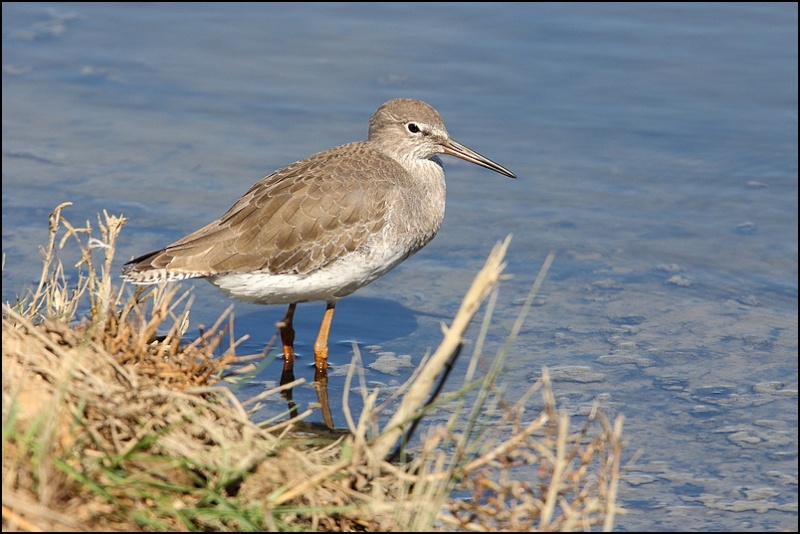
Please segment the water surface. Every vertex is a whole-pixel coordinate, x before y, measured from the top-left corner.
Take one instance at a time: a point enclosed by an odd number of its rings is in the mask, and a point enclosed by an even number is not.
[[[129,217],[118,249],[118,262],[169,243],[219,216],[255,181],[275,169],[317,151],[365,137],[369,117],[383,101],[400,96],[418,97],[438,108],[454,138],[517,172],[516,182],[448,157],[448,210],[441,232],[429,246],[385,277],[340,302],[333,325],[331,394],[338,424],[343,370],[358,342],[370,382],[390,388],[410,375],[411,366],[392,373],[375,364],[381,356],[407,357],[412,366],[440,341],[440,322],[449,320],[493,244],[511,233],[507,272],[515,277],[503,283],[486,354],[499,349],[543,260],[552,249],[557,257],[507,366],[506,386],[511,396],[525,389],[545,365],[553,371],[558,401],[578,416],[599,401],[611,415],[624,414],[630,454],[643,451],[619,492],[628,513],[617,520],[619,530],[797,530],[797,295],[798,265],[797,8],[795,4],[139,4],[3,3],[3,300],[11,300],[36,281],[49,212],[62,201],[72,201],[66,215],[77,224],[104,210]],[[235,303],[236,333],[250,336],[241,351],[260,352],[285,309]],[[301,362],[308,363],[324,304],[300,304],[295,320]],[[196,282],[192,322],[210,324],[231,302],[209,284]],[[311,387],[294,392],[300,404],[314,401]],[[275,383],[278,372],[269,366],[260,379]],[[311,379],[311,368],[300,366],[297,374]]]

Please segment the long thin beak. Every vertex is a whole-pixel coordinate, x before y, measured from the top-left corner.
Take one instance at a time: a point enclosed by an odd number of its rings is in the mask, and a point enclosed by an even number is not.
[[[507,169],[493,161],[485,157],[452,139],[448,139],[443,145],[444,153],[478,165],[504,175],[510,178],[516,178],[516,175]]]

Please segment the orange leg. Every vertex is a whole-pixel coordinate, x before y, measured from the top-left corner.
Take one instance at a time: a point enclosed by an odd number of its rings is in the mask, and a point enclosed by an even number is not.
[[[315,364],[318,371],[323,371],[327,369],[328,348],[328,338],[335,307],[335,301],[328,301],[327,305],[319,331],[314,347]]]
[[[296,305],[296,303],[291,303],[288,308],[285,316],[282,321],[277,323],[282,341],[285,364],[293,364],[295,356],[293,345],[295,334],[292,323]]]

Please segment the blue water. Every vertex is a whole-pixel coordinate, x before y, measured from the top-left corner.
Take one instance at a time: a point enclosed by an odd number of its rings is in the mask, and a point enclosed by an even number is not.
[[[384,352],[409,357],[414,364],[441,339],[440,322],[449,320],[493,244],[511,232],[507,272],[515,276],[502,284],[487,354],[501,346],[542,261],[551,249],[557,257],[508,363],[505,384],[511,396],[525,389],[545,365],[557,371],[556,393],[563,406],[578,416],[599,399],[610,415],[625,414],[628,456],[643,451],[620,490],[620,501],[630,512],[616,521],[619,530],[797,530],[798,45],[796,4],[129,4],[3,3],[2,162],[3,300],[12,300],[37,280],[49,212],[63,200],[75,203],[64,214],[77,225],[104,210],[129,217],[118,248],[118,263],[171,242],[222,214],[252,183],[278,167],[337,144],[365,138],[368,117],[384,101],[401,95],[424,99],[439,110],[454,138],[518,173],[516,182],[448,157],[448,210],[441,232],[429,246],[388,275],[339,303],[333,325],[331,363],[342,370],[358,342],[366,366]],[[285,309],[236,303],[236,334],[249,334],[243,352],[260,352]],[[208,325],[231,303],[212,286],[197,282],[191,321]],[[296,314],[299,356],[307,363],[324,306],[304,303]],[[368,380],[389,387],[409,376],[410,367],[393,376],[367,366]],[[336,424],[343,425],[338,405],[344,378],[333,374],[330,385]],[[301,403],[313,402],[312,388],[299,389],[294,396]],[[277,381],[277,372],[267,367],[263,381]],[[310,380],[310,368],[301,366],[296,373]]]

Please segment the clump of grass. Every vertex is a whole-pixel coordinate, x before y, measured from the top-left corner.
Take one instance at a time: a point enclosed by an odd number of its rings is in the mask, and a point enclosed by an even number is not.
[[[598,410],[578,429],[557,409],[546,370],[525,396],[512,405],[504,400],[501,387],[502,363],[535,294],[536,285],[505,347],[476,379],[484,339],[490,323],[508,240],[497,247],[474,282],[441,345],[406,385],[400,407],[380,429],[377,390],[365,395],[363,414],[355,419],[344,406],[349,432],[321,443],[292,433],[302,415],[268,429],[256,424],[225,384],[240,379],[244,363],[253,357],[237,355],[230,310],[192,342],[185,342],[191,298],[172,287],[126,296],[111,268],[117,238],[126,220],[106,214],[98,220],[99,238],[89,223],[75,228],[61,215],[66,203],[53,211],[40,284],[29,295],[3,310],[3,530],[320,530],[331,531],[488,530],[571,530],[613,526],[622,442],[621,419],[611,425]],[[459,354],[469,322],[487,297],[489,304],[463,386],[426,403],[434,377]],[[403,462],[389,461],[398,442],[408,438],[411,424],[444,405],[453,412],[448,424],[429,427],[420,446],[398,456]],[[72,277],[67,276],[57,253],[71,240],[82,254]],[[537,393],[543,400],[530,421],[524,412]],[[345,392],[359,367],[352,365]],[[279,388],[258,397],[279,394]]]
[[[138,299],[123,299],[122,292],[113,290],[111,267],[116,239],[125,219],[107,215],[98,221],[101,237],[94,238],[90,223],[77,229],[62,217],[63,204],[51,214],[50,239],[43,253],[45,267],[39,287],[3,313],[3,456],[4,526],[25,529],[26,521],[46,530],[97,528],[122,529],[229,528],[255,527],[243,509],[229,516],[225,513],[230,489],[264,457],[275,453],[278,441],[252,424],[226,389],[212,387],[236,359],[232,346],[219,357],[214,356],[226,330],[219,323],[188,346],[180,343],[189,307],[179,312],[177,307],[188,299],[176,296],[177,289],[157,290],[150,300],[152,309],[147,320]],[[75,282],[69,283],[57,254],[71,237],[82,251]],[[155,335],[170,319],[172,323],[165,335]],[[78,311],[88,302],[87,317],[78,318]],[[96,266],[96,252],[102,253],[100,266]]]
[[[585,530],[597,525],[611,531],[615,515],[622,511],[615,505],[623,444],[621,415],[612,425],[596,407],[580,429],[573,429],[569,415],[557,409],[548,370],[513,405],[506,402],[500,380],[505,359],[511,349],[553,259],[553,254],[548,256],[505,343],[477,379],[477,367],[485,362],[483,347],[498,293],[496,284],[501,278],[503,256],[509,239],[497,246],[476,278],[451,326],[445,329],[445,339],[428,361],[420,365],[419,375],[427,375],[428,381],[413,376],[401,405],[384,430],[372,443],[372,452],[385,453],[392,439],[384,442],[386,436],[396,437],[400,421],[407,425],[439,405],[447,405],[452,412],[447,424],[431,428],[419,451],[397,474],[399,482],[392,494],[409,496],[409,507],[397,506],[394,513],[399,523],[411,530],[430,530],[432,526],[450,530],[481,531],[562,531]],[[428,389],[441,367],[453,365],[453,357],[461,351],[464,333],[480,302],[487,296],[489,302],[462,387],[430,403],[423,403],[424,392],[413,391],[421,386]],[[525,412],[536,393],[542,395],[539,413],[531,420],[526,420]]]
[[[616,498],[622,448],[622,419],[617,419],[613,425],[595,408],[580,429],[572,430],[569,415],[556,409],[548,374],[545,370],[541,379],[531,387],[529,394],[540,388],[544,403],[539,416],[526,424],[522,416],[522,406],[518,403],[504,412],[496,428],[487,431],[481,445],[482,452],[460,468],[465,475],[460,484],[469,494],[469,499],[449,501],[446,505],[453,516],[447,518],[446,523],[465,530],[494,531],[566,531],[585,530],[597,524],[610,531],[617,511]],[[530,466],[538,466],[535,476],[531,476]],[[527,468],[527,477],[521,476]]]

